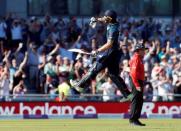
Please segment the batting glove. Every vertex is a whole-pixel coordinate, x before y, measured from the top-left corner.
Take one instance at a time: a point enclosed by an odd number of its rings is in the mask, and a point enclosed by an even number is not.
[[[96,57],[99,52],[98,50],[93,50],[91,53],[92,56],[95,57]]]
[[[90,21],[89,25],[93,28],[97,27],[96,26],[96,19],[97,18],[93,17],[90,19]]]
[[[137,87],[136,89],[139,93],[140,92],[142,91],[141,88],[141,87]]]

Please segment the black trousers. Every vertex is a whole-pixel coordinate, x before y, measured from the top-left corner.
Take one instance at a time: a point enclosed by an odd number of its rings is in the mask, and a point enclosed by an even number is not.
[[[130,114],[130,121],[135,121],[139,119],[140,117],[143,104],[143,90],[144,82],[142,81],[138,81],[140,85],[142,90],[141,92],[136,90],[136,88],[131,78],[130,79],[130,84],[132,88],[132,92],[133,96],[131,103]]]
[[[112,81],[116,84],[118,88],[122,93],[124,97],[127,97],[130,93],[130,92],[127,87],[124,81],[119,75],[119,60],[120,58],[119,51],[114,51],[110,53],[108,52],[107,54],[109,55],[106,55],[97,60],[96,64],[92,67],[86,75],[79,81],[77,86],[82,87],[84,87],[86,83],[87,82],[92,79],[96,77],[96,76],[99,72],[107,67],[108,69],[108,74]]]

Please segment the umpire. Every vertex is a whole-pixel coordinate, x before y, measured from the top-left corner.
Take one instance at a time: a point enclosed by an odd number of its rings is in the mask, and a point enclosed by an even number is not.
[[[145,126],[145,124],[142,124],[139,120],[140,117],[143,104],[143,91],[145,76],[143,60],[144,54],[146,49],[143,43],[137,43],[135,47],[135,51],[133,56],[130,61],[130,74],[131,78],[130,82],[131,84],[133,97],[131,103],[131,108],[130,117],[129,121],[131,125],[140,126]]]
[[[129,99],[130,97],[131,99],[132,95],[128,89],[124,81],[119,75],[119,64],[120,54],[118,40],[119,32],[118,27],[119,29],[119,24],[116,19],[117,19],[117,14],[115,11],[111,10],[107,10],[102,18],[94,18],[94,21],[103,23],[107,25],[107,42],[102,46],[96,50],[92,51],[92,55],[95,56],[99,53],[102,53],[102,57],[97,59],[96,65],[92,67],[86,75],[78,82],[76,82],[70,81],[71,85],[77,90],[83,90],[79,87],[86,87],[85,84],[92,79],[94,79],[97,74],[102,70],[106,68],[108,68],[108,72],[109,76],[112,80],[117,86],[118,88],[122,93],[124,97]]]

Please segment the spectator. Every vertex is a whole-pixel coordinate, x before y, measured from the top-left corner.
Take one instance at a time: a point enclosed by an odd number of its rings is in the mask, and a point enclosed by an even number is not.
[[[161,98],[162,101],[173,101],[173,90],[174,92],[173,87],[171,81],[166,75],[166,73],[164,69],[163,68],[159,74],[158,90],[158,94]]]
[[[64,78],[63,82],[59,84],[58,88],[59,96],[59,100],[62,101],[67,101],[69,96],[71,95],[71,90],[70,85],[68,81],[70,80],[68,78],[67,80],[69,73],[68,72],[65,72],[61,74],[65,77]]]
[[[78,54],[76,58],[76,61],[74,65],[74,71],[76,79],[79,80],[81,79],[83,74],[84,74],[84,70],[82,57],[81,54]]]
[[[151,82],[145,82],[144,93],[144,97],[143,97],[145,101],[152,101],[153,99],[153,88]],[[156,95],[155,93],[154,95]]]
[[[151,70],[153,67],[155,62],[156,64],[158,62],[158,58],[156,52],[156,42],[152,41],[152,45],[150,49],[149,47],[149,50],[144,51],[146,52],[144,58],[144,64],[145,72],[147,72],[149,78],[151,78]]]
[[[20,65],[18,69],[14,67],[14,69],[15,72],[13,76],[12,91],[14,90],[15,86],[17,86],[21,80],[23,80],[26,76],[25,70],[25,66],[27,62],[28,57],[28,53],[26,51],[24,59]],[[16,65],[14,62],[14,66]]]
[[[60,67],[60,69],[59,67],[60,72],[64,72],[65,71],[69,72],[71,68],[70,69],[71,65],[69,64],[71,64],[69,59],[66,57],[63,58],[63,63]]]
[[[96,82],[97,84],[96,86],[97,90],[96,88],[97,92],[96,90],[97,93],[101,93],[102,95],[103,91],[101,88],[102,84],[106,82],[107,80],[108,82],[108,72],[107,68],[105,69],[100,72],[99,73],[96,77]]]
[[[16,49],[17,48],[19,43],[22,42],[22,30],[21,21],[20,21],[17,19],[16,18],[13,22],[11,30],[12,38],[12,45],[10,45],[14,48],[12,49]]]
[[[122,53],[120,61],[123,61],[125,59],[129,60],[130,58],[129,52],[127,46],[126,45],[122,45],[121,48],[121,50],[123,54]]]
[[[31,16],[30,22],[28,28],[29,26],[28,33],[28,37],[29,41],[31,41],[35,42],[36,45],[40,46],[41,44],[40,36],[42,32],[42,27],[38,19],[38,18],[33,16],[32,18]]]
[[[49,93],[50,89],[54,88],[54,86],[55,88],[58,82],[58,67],[57,69],[55,58],[52,56],[48,56],[47,58],[47,62],[44,68],[44,73],[46,76],[46,81],[44,89],[44,91],[46,94]]]
[[[181,95],[181,72],[179,72],[177,81],[176,82],[174,86],[175,86],[174,91],[175,94]],[[175,100],[180,100],[180,98],[181,97],[177,96],[176,95]]]
[[[123,64],[122,71],[120,76],[122,77],[129,89],[130,90],[131,90],[130,81],[130,77],[129,73],[130,71],[129,62],[126,58],[124,61],[123,59]]]
[[[4,49],[8,47],[7,44],[6,40],[7,40],[6,32],[7,28],[7,25],[4,18],[0,18],[0,53],[1,55],[4,51]],[[2,56],[0,56],[0,59],[2,59]]]
[[[21,51],[23,47],[23,43],[19,43],[19,45],[16,49],[14,53],[12,50],[12,54],[15,59],[16,59],[17,65],[18,67],[20,65],[23,60],[25,56],[24,55],[25,51],[23,54]]]
[[[10,91],[10,87],[9,74],[8,66],[6,65],[0,65],[1,66],[2,66],[0,70],[1,70],[0,75],[1,73],[0,78],[0,98],[6,100],[9,98]]]
[[[108,80],[104,83],[102,84],[101,88],[103,91],[103,101],[107,102],[108,101],[115,101],[116,100],[116,96],[115,98],[116,94],[117,86],[114,84],[110,78],[108,78]]]
[[[39,56],[39,60],[38,71],[39,69],[38,74],[39,78],[38,81],[38,85],[40,89],[39,89],[41,93],[44,93],[44,84],[46,80],[46,75],[44,73],[44,68],[46,64],[46,48],[42,48],[44,49]]]
[[[24,95],[27,91],[27,89],[25,85],[23,80],[20,80],[18,84],[19,85],[17,85],[14,87],[13,92],[14,98],[18,98],[24,96]]]
[[[34,90],[38,92],[39,92],[38,82],[39,78],[38,75],[39,71],[38,66],[40,62],[39,63],[40,52],[38,50],[38,46],[33,42],[31,43],[30,43],[28,59],[29,74],[29,78],[28,76],[30,83],[30,84],[33,89]]]

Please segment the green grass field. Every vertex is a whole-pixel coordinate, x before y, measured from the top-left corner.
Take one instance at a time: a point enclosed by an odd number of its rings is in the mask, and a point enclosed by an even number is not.
[[[130,126],[127,119],[81,119],[77,119],[71,120],[73,119],[67,120],[68,119],[55,120],[49,119],[51,120],[0,120],[0,131],[181,131],[181,120],[179,119],[146,119],[140,120],[148,126],[142,127],[140,127]]]

